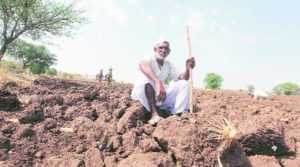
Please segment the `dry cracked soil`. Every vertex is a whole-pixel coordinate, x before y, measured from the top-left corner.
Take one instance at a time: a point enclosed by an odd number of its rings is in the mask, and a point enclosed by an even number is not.
[[[45,167],[178,167],[207,167],[218,166],[218,156],[225,166],[281,167],[300,167],[300,96],[273,96],[265,100],[254,100],[248,92],[231,92],[203,90],[194,89],[193,100],[194,113],[184,112],[179,116],[175,115],[167,117],[155,126],[148,124],[149,115],[139,102],[131,100],[130,93],[133,85],[124,83],[116,83],[111,87],[107,87],[98,91],[94,82],[88,81],[76,81],[45,77],[41,77],[28,85],[19,85],[13,82],[7,82],[0,87],[0,167],[26,166]],[[220,155],[218,150],[222,141],[212,137],[211,124],[223,117],[230,119],[233,124],[241,134],[236,145]]]

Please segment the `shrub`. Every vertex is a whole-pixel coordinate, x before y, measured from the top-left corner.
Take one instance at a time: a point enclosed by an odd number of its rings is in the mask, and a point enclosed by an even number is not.
[[[274,87],[273,90],[274,93],[276,94],[287,95],[291,95],[296,94],[296,92],[299,87],[298,85],[290,82],[285,82],[287,83],[283,83]]]
[[[207,89],[215,89],[219,90],[222,84],[223,80],[221,76],[215,73],[208,73],[205,78],[204,81],[204,87]]]
[[[54,68],[48,68],[45,73],[46,75],[55,76],[57,75],[57,70]]]
[[[24,72],[24,70],[21,66],[21,65],[13,61],[10,61],[4,60],[0,62],[0,67],[1,67],[9,71],[9,72],[18,73],[18,74]]]

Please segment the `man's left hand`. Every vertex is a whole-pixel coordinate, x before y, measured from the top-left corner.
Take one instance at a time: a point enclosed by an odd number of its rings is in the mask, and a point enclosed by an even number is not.
[[[192,70],[195,66],[195,62],[194,57],[192,57],[186,60],[186,67],[187,69],[192,68]]]

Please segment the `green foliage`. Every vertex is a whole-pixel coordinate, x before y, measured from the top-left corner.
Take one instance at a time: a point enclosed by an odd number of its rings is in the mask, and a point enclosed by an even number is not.
[[[41,39],[47,36],[54,36],[71,35],[71,30],[75,29],[78,25],[82,24],[86,20],[82,16],[83,12],[75,8],[75,3],[67,4],[60,2],[52,0],[0,0],[0,61],[10,44],[21,36],[25,36],[35,40]]]
[[[204,85],[206,89],[214,89],[219,90],[222,84],[223,80],[221,76],[215,73],[208,73],[205,78],[204,81]]]
[[[1,61],[0,63],[0,67],[5,69],[11,72],[17,73],[21,73],[25,71],[24,70],[21,66],[21,65],[17,63],[18,62],[3,60],[5,61]]]
[[[273,90],[274,93],[281,95],[291,95],[296,94],[296,92],[299,87],[298,85],[290,82],[285,82],[287,83],[283,83],[274,87]]]
[[[48,68],[45,73],[46,75],[55,76],[57,75],[57,70],[54,68]]]
[[[54,54],[50,53],[46,48],[45,46],[39,45],[35,45],[24,41],[18,40],[12,44],[8,51],[9,56],[20,63],[24,69],[29,68],[32,73],[35,74],[41,74],[45,73],[46,69],[47,69],[52,65],[56,63],[56,59]]]
[[[249,92],[253,93],[255,88],[253,85],[248,85],[247,88]]]
[[[45,73],[44,72],[40,67],[38,64],[31,64],[33,65],[29,66],[29,69],[32,74],[36,74],[37,75]]]
[[[57,76],[65,79],[71,79],[80,80],[84,80],[87,79],[83,76],[79,74],[75,74],[64,72],[59,72],[58,71]]]

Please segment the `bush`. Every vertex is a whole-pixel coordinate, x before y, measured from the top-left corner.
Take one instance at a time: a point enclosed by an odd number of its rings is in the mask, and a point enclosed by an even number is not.
[[[24,70],[21,66],[21,65],[13,61],[10,61],[4,60],[0,62],[0,67],[1,67],[11,72],[16,73],[20,73],[24,72]]]
[[[274,93],[280,95],[292,95],[296,94],[296,92],[299,87],[298,85],[290,82],[285,82],[287,83],[283,83],[274,87],[273,90]]]
[[[29,66],[29,69],[32,74],[36,74],[39,75],[45,73],[45,69],[41,68],[42,67],[38,64],[31,64],[33,65]]]
[[[204,81],[204,85],[206,89],[215,89],[219,90],[222,84],[223,80],[221,76],[215,73],[208,73],[205,78]]]
[[[54,68],[48,68],[45,73],[46,75],[55,76],[57,75],[57,70]]]
[[[247,88],[249,92],[253,93],[255,88],[253,85],[248,85]]]

